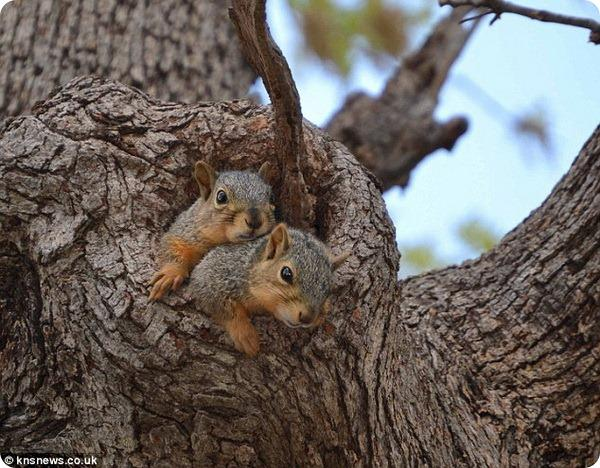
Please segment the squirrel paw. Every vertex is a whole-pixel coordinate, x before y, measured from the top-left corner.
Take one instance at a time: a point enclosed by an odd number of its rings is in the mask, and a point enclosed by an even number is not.
[[[167,264],[160,269],[157,273],[155,273],[150,283],[153,286],[149,296],[149,300],[154,301],[163,297],[168,291],[177,289],[183,282],[188,275],[187,270],[180,265],[174,264]]]
[[[229,332],[234,344],[235,348],[250,357],[254,356],[258,353],[260,346],[260,339],[256,329],[251,325],[246,326],[230,327]]]

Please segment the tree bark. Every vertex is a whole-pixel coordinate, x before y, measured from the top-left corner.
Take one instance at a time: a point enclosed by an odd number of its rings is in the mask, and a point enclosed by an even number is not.
[[[46,98],[51,91],[77,76],[91,74],[132,85],[159,99],[190,103],[205,100],[226,100],[244,97],[256,76],[242,57],[239,42],[227,17],[227,5],[209,0],[152,0],[145,2],[133,0],[15,0],[4,7],[0,16],[0,118],[28,113],[36,101]],[[457,23],[469,9],[459,7],[451,16],[441,22],[421,49],[409,56],[393,75],[381,96],[374,98],[360,93],[351,95],[327,126],[331,135],[346,145],[360,161],[382,181],[382,190],[396,185],[407,186],[411,170],[429,154],[440,148],[450,149],[467,128],[467,120],[460,116],[441,124],[433,119],[438,93],[452,65],[464,47],[475,24],[464,28]],[[302,224],[310,211],[308,207],[298,214],[297,224]],[[305,189],[301,182],[296,191]]]
[[[231,18],[236,27],[246,57],[262,80],[269,95],[275,118],[276,129],[277,157],[280,178],[275,183],[279,197],[301,201],[294,210],[289,210],[287,205],[280,206],[281,213],[295,226],[306,229],[313,223],[311,204],[315,203],[310,199],[299,165],[306,160],[303,133],[303,121],[299,95],[289,67],[281,51],[272,38],[266,20],[266,0],[233,0],[233,5],[230,11]]]
[[[337,275],[333,310],[324,326],[312,332],[291,330],[267,319],[257,320],[264,344],[257,359],[246,359],[235,351],[224,334],[192,305],[186,288],[158,304],[145,303],[158,240],[165,228],[196,196],[188,168],[200,157],[219,167],[244,168],[277,157],[272,110],[245,101],[190,105],[162,103],[122,84],[80,77],[34,109],[34,115],[5,121],[0,132],[0,298],[0,396],[0,450],[20,452],[42,451],[99,454],[105,466],[507,466],[579,466],[594,461],[600,446],[600,130],[596,131],[548,200],[494,249],[477,261],[397,282],[399,260],[394,230],[375,181],[342,145],[305,123],[306,167],[302,174],[314,199],[315,232],[336,250],[350,249],[353,254]],[[281,200],[293,210],[300,201],[291,198]]]
[[[421,48],[406,57],[388,81],[380,96],[370,96],[362,92],[351,94],[342,107],[325,127],[332,136],[346,145],[353,155],[378,177],[384,191],[397,185],[403,187],[407,186],[412,170],[428,155],[441,148],[451,150],[458,139],[467,131],[468,123],[465,117],[457,116],[443,123],[437,121],[433,115],[437,106],[438,96],[452,66],[463,50],[478,22],[471,22],[466,28],[460,23],[471,9],[462,7],[454,10],[437,24]]]
[[[203,100],[232,99],[244,97],[256,76],[243,59],[237,38],[227,15],[227,2],[216,2],[209,0],[124,0],[15,0],[3,7],[0,17],[0,118],[27,113],[36,101],[47,97],[52,90],[77,76],[92,74],[117,80],[136,87],[160,99],[190,103]]]

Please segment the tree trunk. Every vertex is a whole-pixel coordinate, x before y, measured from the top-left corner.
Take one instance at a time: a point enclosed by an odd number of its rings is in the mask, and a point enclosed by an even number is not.
[[[28,112],[37,100],[45,99],[52,90],[77,76],[94,74],[132,85],[160,99],[183,102],[197,102],[203,100],[230,99],[245,97],[255,75],[243,59],[236,35],[227,15],[227,2],[204,0],[14,0],[3,7],[0,17],[0,118],[19,115]]]
[[[257,320],[263,348],[256,360],[238,354],[222,331],[192,305],[186,289],[150,306],[145,300],[159,238],[170,221],[197,196],[189,173],[193,162],[201,158],[220,168],[246,168],[277,157],[271,109],[244,101],[194,105],[164,104],[118,83],[80,77],[33,110],[35,115],[6,121],[0,131],[0,307],[0,447],[1,451],[99,454],[105,466],[581,466],[596,459],[600,443],[600,130],[596,131],[547,201],[492,251],[475,261],[397,282],[399,260],[394,231],[376,183],[345,148],[308,123],[304,127],[306,154],[303,176],[314,201],[315,231],[337,251],[350,248],[353,254],[337,275],[333,310],[324,326],[311,332],[291,330],[266,319]],[[297,199],[282,199],[291,210],[300,206]]]

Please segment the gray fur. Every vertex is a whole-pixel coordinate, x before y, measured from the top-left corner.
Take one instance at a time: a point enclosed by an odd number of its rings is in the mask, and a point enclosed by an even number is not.
[[[241,207],[261,207],[271,202],[272,188],[256,172],[248,171],[226,171],[218,174],[214,189],[208,200],[199,199],[186,210],[180,214],[171,226],[165,237],[162,238],[161,249],[164,253],[168,250],[166,236],[173,235],[192,243],[203,241],[199,235],[199,226],[205,225],[210,220],[210,209],[213,203],[214,192],[225,186],[237,205]]]
[[[294,229],[290,229],[290,235],[291,245],[289,250],[285,257],[292,259],[299,273],[298,278],[301,293],[307,304],[315,313],[318,312],[323,303],[327,298],[330,292],[332,281],[332,269],[327,250],[324,244],[310,234],[305,232]]]
[[[209,252],[192,271],[190,278],[190,288],[199,307],[209,314],[214,315],[220,312],[225,302],[241,300],[249,291],[249,273],[252,265],[256,263],[266,244],[268,237],[263,237],[255,240],[240,244],[229,244],[216,247]]]
[[[231,195],[237,203],[243,204],[247,206],[260,206],[269,203],[272,191],[271,188],[257,173],[249,171],[226,171],[218,174],[215,184],[215,190],[223,186],[227,187]]]
[[[226,302],[242,300],[249,292],[249,270],[260,260],[268,241],[267,236],[242,244],[230,244],[217,247],[207,254],[191,273],[190,287],[198,306],[211,315],[218,315]],[[302,296],[308,306],[314,311],[319,311],[330,292],[333,273],[327,250],[324,244],[312,235],[289,227],[290,246],[283,258],[288,259],[296,266],[298,282]]]
[[[167,234],[171,235],[175,235],[184,239],[190,242],[196,242],[200,240],[198,236],[199,230],[198,228],[202,215],[201,211],[205,203],[213,203],[210,201],[203,201],[200,197],[196,202],[178,216],[171,226]]]

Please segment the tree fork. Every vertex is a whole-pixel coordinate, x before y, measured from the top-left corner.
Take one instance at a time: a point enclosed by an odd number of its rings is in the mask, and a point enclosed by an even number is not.
[[[2,278],[34,267],[36,287],[24,279],[15,283],[11,299],[33,294],[31,301],[3,301],[3,329],[12,329],[0,351],[2,395],[8,395],[1,411],[0,448],[12,450],[103,454],[108,465],[157,463],[161,460],[186,466],[203,463],[341,465],[421,464],[492,465],[505,461],[518,465],[571,465],[593,460],[598,448],[598,332],[598,196],[600,132],[594,133],[571,170],[545,204],[482,259],[397,283],[398,257],[393,229],[376,185],[346,150],[314,127],[305,126],[304,133],[314,177],[336,182],[327,187],[317,188],[316,225],[322,238],[336,249],[350,249],[354,254],[338,276],[333,311],[324,327],[311,333],[294,331],[267,320],[259,321],[265,351],[252,361],[236,353],[222,332],[192,306],[185,288],[162,304],[146,305],[146,285],[153,266],[152,254],[165,225],[193,199],[188,170],[198,153],[212,152],[223,165],[242,168],[276,156],[270,109],[245,102],[166,106],[133,89],[114,83],[82,77],[36,108],[34,116],[14,119],[1,130],[0,205],[2,235],[9,247],[1,258]],[[541,227],[560,223],[546,237]],[[35,304],[41,304],[39,318],[31,319]],[[567,429],[564,438],[552,425]],[[26,336],[39,337],[28,347]]]
[[[308,124],[303,125],[307,185],[315,198],[310,210],[316,232],[336,250],[353,252],[337,279],[334,306],[326,325],[312,332],[290,330],[264,318],[258,322],[264,341],[259,358],[250,361],[235,351],[222,331],[193,307],[186,288],[151,306],[145,302],[157,244],[165,226],[196,197],[188,170],[200,155],[210,155],[219,166],[237,168],[256,167],[281,155],[272,109],[241,101],[183,105],[162,103],[116,82],[80,77],[34,109],[34,115],[5,121],[0,129],[0,272],[8,299],[2,301],[0,355],[0,422],[0,450],[20,452],[93,453],[109,466],[303,465],[316,466],[452,465],[570,466],[593,461],[599,446],[599,308],[600,130],[593,134],[570,171],[540,208],[481,259],[400,282],[395,234],[376,182],[343,146]],[[303,199],[283,199],[291,213],[302,211]]]

